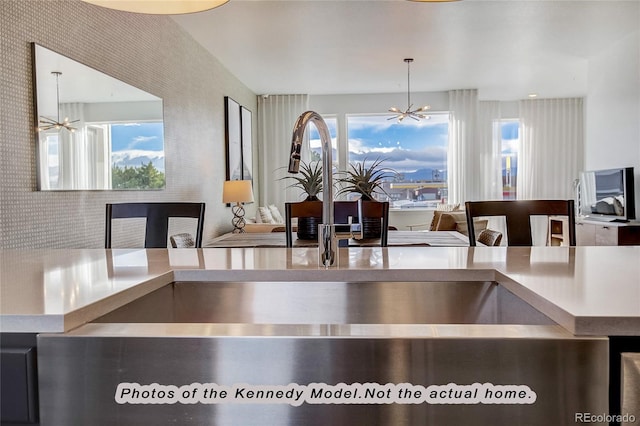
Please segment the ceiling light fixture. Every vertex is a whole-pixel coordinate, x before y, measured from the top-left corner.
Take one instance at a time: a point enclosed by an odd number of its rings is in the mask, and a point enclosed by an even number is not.
[[[56,98],[57,116],[57,120],[42,116],[40,117],[38,131],[46,131],[52,129],[58,129],[64,128],[71,132],[75,132],[75,127],[71,126],[71,124],[80,121],[78,120],[70,121],[67,116],[61,123],[60,118],[59,88],[59,78],[62,73],[58,71],[53,71],[50,73],[56,76]]]
[[[418,2],[449,2],[460,1],[458,0],[411,0],[409,1]]]
[[[389,111],[398,115],[389,118],[389,120],[393,119],[397,119],[400,123],[404,118],[409,117],[417,121],[421,119],[428,119],[431,117],[422,113],[430,109],[430,105],[426,105],[415,110],[411,110],[413,105],[410,98],[410,64],[415,59],[411,58],[405,58],[404,60],[407,64],[407,109],[403,111],[395,107],[390,108]]]
[[[170,15],[185,14],[206,11],[221,6],[230,0],[83,0],[84,2],[107,8],[129,12],[148,14]]]

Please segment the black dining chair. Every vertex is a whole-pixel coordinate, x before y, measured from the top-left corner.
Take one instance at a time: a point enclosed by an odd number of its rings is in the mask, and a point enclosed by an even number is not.
[[[379,231],[380,239],[380,244],[383,248],[388,246],[389,216],[389,202],[367,201],[362,201],[362,213],[364,220],[359,220],[358,205],[358,201],[334,201],[334,215],[335,223],[348,223],[351,216],[353,222],[360,221],[365,231],[365,239],[369,228],[377,235]]]
[[[307,222],[309,226],[317,226],[317,224],[321,223],[323,214],[322,201],[304,201],[300,202],[289,202],[285,203],[285,233],[286,247],[293,247],[293,219],[298,218],[298,227],[306,227],[307,224],[302,222],[299,218],[309,218],[314,219]],[[303,230],[311,235],[317,235],[317,230],[305,229]]]
[[[298,226],[300,226],[300,218],[312,218],[316,219],[313,223],[317,224],[322,222],[322,201],[305,201],[299,202],[285,203],[285,217],[286,247],[293,247],[293,226],[292,222],[293,218],[298,218]],[[380,245],[384,247],[388,246],[388,230],[389,202],[362,201],[362,213],[365,220],[374,229],[380,229]],[[345,224],[349,223],[349,217],[353,223],[359,221],[358,205],[358,201],[334,201],[334,224]]]
[[[576,243],[574,200],[500,200],[498,201],[474,201],[465,203],[467,224],[468,224],[469,241],[471,246],[476,246],[476,237],[472,219],[480,217],[502,216],[506,218],[506,226],[507,246],[532,246],[531,216],[547,216],[556,215],[568,217],[569,245],[574,247]]]
[[[204,221],[205,203],[179,202],[133,202],[129,203],[106,204],[105,248],[112,248],[112,221],[117,219],[140,218],[146,218],[144,248],[168,248],[168,240],[169,218],[192,218],[197,219],[194,247],[202,248]]]

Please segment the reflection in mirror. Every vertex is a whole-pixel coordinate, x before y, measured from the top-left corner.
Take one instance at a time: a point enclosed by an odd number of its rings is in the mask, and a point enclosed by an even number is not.
[[[38,129],[36,138],[38,158],[38,190],[80,190],[161,189],[165,187],[165,177],[162,99],[134,87],[36,44],[33,44],[35,119]]]

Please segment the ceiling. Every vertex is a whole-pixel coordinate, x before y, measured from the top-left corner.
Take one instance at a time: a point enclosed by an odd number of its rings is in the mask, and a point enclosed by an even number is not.
[[[521,99],[534,92],[541,97],[568,97],[586,95],[588,60],[614,43],[637,32],[640,27],[640,0],[623,1],[539,0],[468,0],[446,3],[422,3],[399,0],[279,0],[231,0],[223,6],[206,12],[172,17],[232,73],[257,94],[350,94],[403,92],[407,90],[407,66],[403,59],[411,56],[411,92],[477,88],[481,99],[508,100]]]

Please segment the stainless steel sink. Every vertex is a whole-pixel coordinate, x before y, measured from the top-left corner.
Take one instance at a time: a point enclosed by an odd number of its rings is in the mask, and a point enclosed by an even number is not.
[[[176,282],[68,333],[38,336],[41,425],[127,424],[244,425],[475,425],[482,424],[573,425],[576,413],[605,413],[608,409],[608,338],[574,336],[501,286],[490,282]],[[404,385],[432,393],[438,386],[498,389],[501,385],[527,390],[518,402],[467,399],[403,401],[387,398],[385,389],[395,393]],[[231,391],[232,399],[143,404],[115,401],[124,388],[139,385],[213,389],[217,386]],[[309,393],[297,404],[279,400],[257,401],[246,398],[248,391],[269,387],[304,389],[309,392],[324,386],[363,391],[347,400],[307,399]],[[360,399],[367,388],[380,390],[379,398]]]
[[[555,323],[501,286],[491,282],[176,282],[100,318],[95,322],[110,323],[226,323],[249,324],[525,324],[550,325]]]

